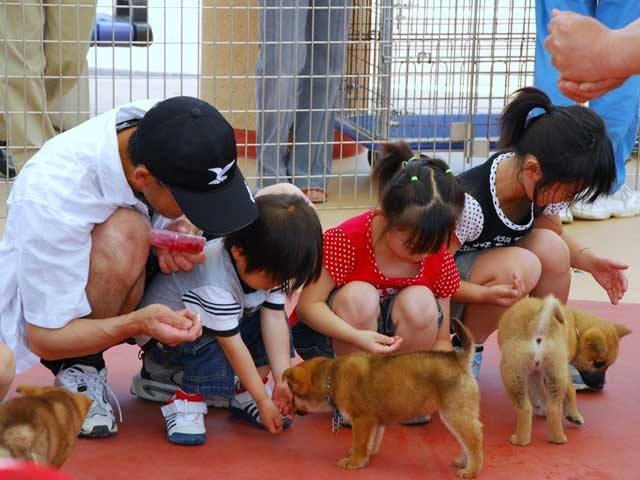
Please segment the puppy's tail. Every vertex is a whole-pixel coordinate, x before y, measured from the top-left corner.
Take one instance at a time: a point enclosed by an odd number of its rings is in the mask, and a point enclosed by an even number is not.
[[[456,350],[456,355],[463,363],[470,364],[472,356],[474,352],[475,345],[473,336],[469,330],[456,318],[451,318],[461,346]]]

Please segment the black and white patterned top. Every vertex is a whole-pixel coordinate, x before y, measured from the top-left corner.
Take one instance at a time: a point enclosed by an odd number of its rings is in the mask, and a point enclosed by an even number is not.
[[[456,235],[460,244],[459,251],[470,251],[512,245],[529,233],[533,226],[534,218],[539,215],[551,215],[559,213],[568,207],[567,203],[550,204],[541,209],[535,209],[532,201],[530,210],[523,218],[513,221],[506,216],[500,205],[496,190],[496,176],[499,163],[503,160],[512,156],[513,152],[496,153],[485,162],[459,175],[458,179],[465,190],[465,204],[462,215],[456,226]]]

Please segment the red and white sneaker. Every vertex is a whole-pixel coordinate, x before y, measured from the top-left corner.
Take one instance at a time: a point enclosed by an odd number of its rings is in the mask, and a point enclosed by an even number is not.
[[[204,443],[206,439],[206,431],[204,423],[204,417],[207,413],[207,406],[204,400],[204,395],[200,394],[189,394],[179,389],[167,404],[161,408],[164,417],[167,431],[167,438],[172,443],[183,445],[199,445]]]

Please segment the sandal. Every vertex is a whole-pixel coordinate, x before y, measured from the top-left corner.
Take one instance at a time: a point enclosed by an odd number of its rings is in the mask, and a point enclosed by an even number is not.
[[[323,188],[317,187],[313,187],[309,188],[302,188],[300,189],[307,197],[311,202],[315,204],[326,203],[328,200],[328,196],[326,192]]]

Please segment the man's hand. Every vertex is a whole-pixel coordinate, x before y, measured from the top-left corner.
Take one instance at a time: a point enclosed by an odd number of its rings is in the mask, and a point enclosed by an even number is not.
[[[381,355],[397,353],[402,343],[402,338],[398,336],[387,336],[374,331],[364,330],[359,330],[356,338],[353,344],[363,351],[376,354],[383,354]]]
[[[611,90],[617,88],[625,82],[628,78],[612,78],[590,82],[577,83],[560,77],[557,83],[559,88],[564,95],[578,102],[583,103],[603,95]]]
[[[610,62],[611,57],[616,56],[613,44],[614,32],[592,17],[580,15],[572,12],[562,12],[554,9],[548,27],[549,35],[545,40],[544,45],[552,57],[552,63],[559,71],[562,78],[579,83],[597,81],[617,76],[614,67]]]
[[[155,248],[155,252],[157,257],[160,270],[165,274],[174,273],[180,271],[191,271],[195,265],[204,263],[206,259],[205,252],[196,253],[182,252],[159,248]],[[184,215],[169,224],[166,228],[167,230],[194,235],[198,235],[200,232],[194,225],[189,222]]]
[[[175,312],[166,306],[158,304],[152,304],[133,313],[138,317],[142,323],[141,335],[145,335],[156,339],[166,345],[173,346],[193,341],[202,335],[202,325],[199,316],[187,309]]]
[[[283,421],[281,413],[277,406],[271,399],[267,397],[257,403],[261,423],[268,432],[273,433],[278,433],[282,431],[283,427]]]

